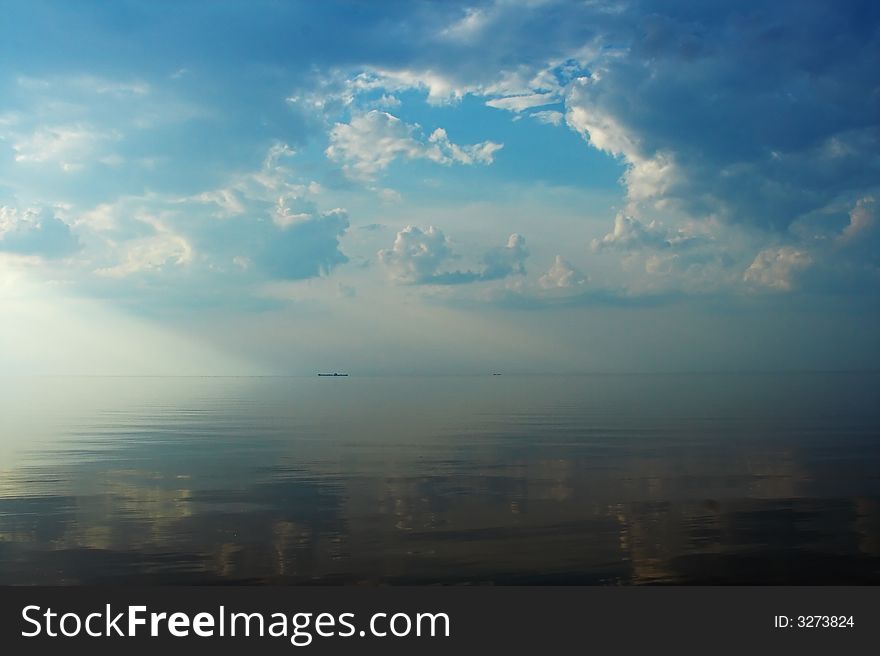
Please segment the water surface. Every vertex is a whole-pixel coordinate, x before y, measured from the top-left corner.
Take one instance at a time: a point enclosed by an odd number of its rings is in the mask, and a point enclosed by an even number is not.
[[[397,584],[880,583],[880,409],[876,406],[879,374],[793,374],[282,378],[0,378],[0,584],[156,583]]]

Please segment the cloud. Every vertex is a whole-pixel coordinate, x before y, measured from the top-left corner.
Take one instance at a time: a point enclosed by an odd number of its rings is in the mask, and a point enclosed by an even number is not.
[[[651,200],[657,200],[677,181],[681,174],[675,165],[673,155],[667,151],[648,152],[643,148],[637,135],[631,134],[613,114],[598,111],[588,102],[589,94],[601,78],[582,77],[572,82],[566,93],[566,107],[565,120],[568,126],[582,135],[594,147],[626,162],[627,169],[622,178],[629,198],[633,203],[631,211],[638,211],[638,203]]]
[[[330,145],[326,150],[327,157],[342,164],[347,175],[355,179],[373,180],[397,158],[409,160],[425,159],[446,165],[454,163],[467,165],[478,164],[491,164],[497,151],[503,146],[489,141],[461,146],[451,142],[445,130],[438,128],[426,139],[421,135],[419,126],[408,124],[387,112],[372,110],[365,113],[356,115],[347,123],[338,123],[330,130]]]
[[[116,202],[100,204],[84,211],[67,209],[86,246],[77,264],[78,283],[88,290],[128,300],[133,279],[141,296],[149,296],[149,304],[178,303],[187,295],[192,303],[240,303],[257,293],[255,287],[268,280],[301,280],[326,275],[349,259],[341,250],[340,241],[350,225],[346,210],[339,208],[324,210],[319,207],[320,188],[291,167],[294,151],[282,142],[269,147],[259,168],[230,175],[224,186],[181,197],[156,193],[120,198]]]
[[[612,232],[605,235],[601,240],[595,238],[592,242],[593,251],[610,250],[632,251],[646,249],[661,249],[687,246],[699,241],[698,237],[670,230],[654,219],[648,224],[619,212],[615,218]]]
[[[339,240],[349,227],[349,221],[346,211],[337,208],[289,224],[278,233],[264,235],[264,239],[254,258],[255,262],[273,277],[291,280],[311,278],[328,273],[335,267],[349,260],[340,250]]]
[[[487,106],[514,112],[521,112],[531,108],[543,106],[556,103],[559,99],[555,94],[549,93],[533,93],[496,98],[486,101]]]
[[[73,254],[81,248],[80,242],[72,232],[68,224],[43,209],[30,209],[23,211],[7,206],[0,206],[0,251],[24,255],[34,255],[49,258],[59,258]]]
[[[321,187],[308,179],[303,180],[287,163],[296,153],[287,144],[279,142],[270,147],[260,169],[235,176],[227,187],[202,193],[186,199],[185,203],[209,204],[218,208],[221,222],[202,222],[192,232],[192,239],[211,259],[217,270],[226,270],[225,262],[232,262],[238,270],[285,280],[299,280],[327,274],[337,266],[348,262],[348,258],[340,249],[340,240],[349,227],[348,213],[342,208],[320,211],[318,203]]]
[[[0,139],[10,144],[14,162],[19,165],[5,175],[27,180],[30,173],[49,175],[53,169],[66,173],[81,173],[107,167],[123,168],[127,165],[140,166],[145,161],[144,150],[153,150],[164,145],[162,137],[157,133],[159,128],[174,130],[174,125],[197,116],[204,116],[205,112],[160,88],[156,89],[141,79],[113,79],[87,75],[61,73],[39,78],[20,76],[3,89],[7,121],[0,119]],[[146,140],[141,140],[145,131],[153,132]]]
[[[275,224],[282,228],[287,228],[295,223],[309,220],[315,215],[316,209],[315,203],[298,195],[290,193],[281,195],[277,198],[273,219]]]
[[[425,156],[432,160],[442,164],[457,163],[467,165],[479,164],[488,165],[493,163],[495,153],[504,146],[490,141],[486,141],[471,145],[459,146],[450,141],[444,128],[436,128],[427,141],[433,145],[427,151]]]
[[[455,41],[468,41],[479,37],[492,20],[491,9],[487,11],[486,9],[474,7],[469,7],[465,9],[465,15],[458,20],[444,28],[440,32],[440,36]]]
[[[212,191],[203,192],[194,196],[195,200],[205,203],[214,204],[219,208],[221,216],[231,217],[243,214],[246,210],[245,204],[239,192],[233,189],[220,189]]]
[[[530,116],[542,123],[555,126],[559,126],[564,119],[563,113],[555,110],[545,110],[531,113]]]
[[[743,280],[748,283],[775,291],[789,291],[794,288],[796,275],[813,265],[813,259],[809,253],[790,246],[784,246],[777,248],[768,248],[759,253],[743,275]]]
[[[480,278],[482,280],[496,280],[512,275],[525,273],[525,261],[529,254],[525,242],[525,238],[518,234],[512,234],[508,239],[507,244],[503,247],[491,249],[486,254],[483,259],[485,265]]]
[[[430,282],[436,278],[438,269],[453,256],[449,241],[442,231],[431,225],[424,231],[415,226],[408,226],[397,233],[391,249],[378,251],[378,258],[390,271],[394,280],[403,284],[422,284]]]
[[[528,254],[524,238],[517,234],[511,235],[504,247],[490,249],[483,257],[483,267],[481,271],[467,270],[442,270],[449,261],[457,258],[448,239],[440,229],[430,226],[424,230],[414,226],[408,226],[397,233],[392,248],[380,250],[378,254],[379,260],[386,268],[394,281],[400,284],[419,285],[425,284],[450,285],[496,280],[525,272],[524,262]]]
[[[95,154],[101,142],[118,138],[118,135],[111,133],[101,133],[93,129],[78,125],[62,126],[40,127],[31,133],[14,137],[12,143],[15,162],[27,164],[41,164],[48,163],[58,166],[62,171],[69,172],[80,170]]]
[[[402,104],[399,98],[393,95],[384,94],[374,102],[377,107],[381,109],[393,109],[398,107]]]
[[[454,78],[444,73],[434,71],[430,68],[420,68],[416,69],[402,68],[370,67],[354,79],[362,81],[360,85],[351,86],[357,94],[370,89],[380,89],[396,92],[412,89],[420,89],[427,93],[426,101],[432,105],[444,105],[453,103],[459,100],[472,89],[461,87]]]
[[[867,196],[859,199],[849,214],[850,221],[839,236],[838,240],[843,243],[852,243],[873,230],[876,222],[876,205],[873,196]]]
[[[108,267],[100,268],[95,271],[97,275],[112,278],[122,278],[136,274],[161,272],[169,269],[186,266],[193,261],[193,247],[185,237],[176,233],[160,221],[153,219],[141,219],[154,230],[150,236],[125,241],[121,246],[122,256],[118,263]]]
[[[541,288],[546,289],[575,289],[584,285],[587,281],[585,276],[568,262],[559,255],[556,256],[553,264],[547,272],[539,278],[538,283]]]
[[[874,185],[880,173],[880,99],[875,94],[861,102],[852,102],[877,79],[865,54],[878,51],[877,31],[853,29],[860,21],[872,21],[858,4],[778,2],[747,14],[738,3],[705,4],[688,12],[673,12],[651,3],[635,3],[639,13],[624,49],[593,61],[591,73],[574,80],[566,91],[567,123],[600,149],[621,158],[629,167],[624,179],[631,201],[638,205],[672,204],[693,215],[715,214],[727,220],[777,230],[839,198]]]

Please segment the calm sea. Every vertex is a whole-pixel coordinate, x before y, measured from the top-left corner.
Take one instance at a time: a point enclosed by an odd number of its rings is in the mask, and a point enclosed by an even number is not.
[[[146,583],[423,584],[880,583],[880,374],[789,374],[295,378],[0,378],[0,584]]]

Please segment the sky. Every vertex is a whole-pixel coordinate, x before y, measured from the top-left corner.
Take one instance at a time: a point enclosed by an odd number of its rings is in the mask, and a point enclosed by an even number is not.
[[[147,2],[11,1],[0,24],[0,372],[16,374],[200,375],[217,374],[311,375],[324,370],[376,375],[873,369],[880,366],[880,226],[880,9],[873,1],[497,0],[482,2]]]

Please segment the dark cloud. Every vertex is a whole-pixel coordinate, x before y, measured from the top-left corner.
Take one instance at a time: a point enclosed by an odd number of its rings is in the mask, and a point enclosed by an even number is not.
[[[877,186],[880,175],[880,93],[876,63],[880,58],[880,6],[872,2],[723,0],[714,2],[639,0],[630,2],[536,3],[476,2],[467,6],[418,4],[398,20],[409,29],[393,52],[363,51],[363,66],[384,74],[389,87],[421,87],[432,102],[471,94],[488,98],[491,106],[521,108],[520,100],[533,94],[564,103],[567,123],[597,147],[621,159],[629,169],[624,179],[632,202],[678,208],[694,216],[713,215],[728,221],[783,231],[799,218],[841,200],[852,202]]]
[[[694,215],[716,215],[727,220],[783,230],[801,216],[839,199],[861,196],[880,180],[880,99],[876,62],[880,56],[880,7],[864,2],[790,2],[636,3],[629,7],[633,24],[620,51],[595,58],[592,73],[576,80],[565,90],[569,123],[598,147],[622,158],[631,167],[625,178],[633,201],[672,204]]]

